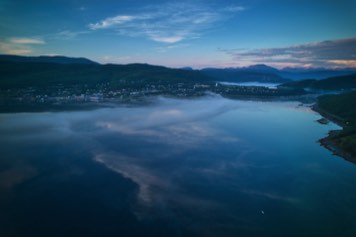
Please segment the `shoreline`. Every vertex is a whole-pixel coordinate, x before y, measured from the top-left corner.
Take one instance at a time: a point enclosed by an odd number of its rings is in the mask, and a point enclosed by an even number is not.
[[[78,111],[93,110],[101,108],[112,108],[118,106],[127,106],[147,104],[151,103],[153,99],[161,96],[169,98],[182,99],[189,99],[200,98],[205,96],[209,96],[211,93],[205,93],[204,95],[190,96],[179,96],[166,94],[154,96],[147,96],[134,98],[130,98],[117,100],[105,100],[98,102],[78,102],[50,103],[7,103],[0,100],[0,114],[9,113],[16,113],[39,112],[63,112]],[[308,103],[314,101],[315,98],[310,96],[304,95],[278,96],[245,95],[227,95],[216,93],[212,93],[212,94],[220,96],[227,99],[234,100],[260,101],[264,102],[285,101],[298,101],[302,103]]]
[[[342,132],[346,125],[343,119],[328,112],[322,109],[316,104],[314,104],[311,108],[311,109],[319,114],[324,118],[342,127],[342,129],[336,130],[331,130],[328,132],[328,136],[325,137],[318,140],[319,144],[323,147],[332,152],[333,155],[340,157],[347,161],[352,162],[350,163],[356,164],[356,157],[353,156],[350,152],[346,151],[339,146],[335,140],[340,133]]]
[[[315,104],[311,106],[311,109],[319,114],[324,118],[338,125],[343,128],[346,126],[344,119],[341,118],[326,111],[322,109],[315,103]]]
[[[152,97],[146,97],[144,98],[137,98],[129,100],[113,101],[105,101],[97,103],[90,102],[86,103],[77,103],[49,104],[17,104],[14,106],[5,106],[0,103],[0,114],[11,113],[46,112],[60,112],[83,111],[93,110],[101,108],[112,108],[118,106],[130,106],[146,104],[152,102]],[[349,152],[344,150],[338,143],[339,136],[347,125],[343,119],[320,108],[316,101],[310,108],[315,112],[322,116],[322,118],[332,122],[340,126],[342,129],[329,131],[327,136],[318,140],[319,144],[328,150],[332,152],[332,154],[340,157],[356,165],[356,157]],[[296,101],[311,100],[311,98],[303,96],[274,97],[248,96],[237,96],[233,97],[229,96],[221,96],[227,99],[237,100],[270,101],[289,101],[291,100]],[[319,121],[319,123],[324,124]]]
[[[354,164],[356,164],[356,158],[354,157],[349,153],[340,148],[339,147],[337,143],[333,140],[342,130],[331,130],[328,134],[328,136],[317,141],[320,143],[321,147],[322,146],[328,150],[332,152],[333,155],[338,156]]]

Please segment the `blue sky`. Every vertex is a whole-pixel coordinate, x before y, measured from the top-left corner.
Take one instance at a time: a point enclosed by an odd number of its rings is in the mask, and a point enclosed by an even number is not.
[[[0,54],[36,55],[62,55],[78,57],[86,57],[102,63],[146,63],[177,67],[191,66],[195,68],[210,67],[232,67],[263,63],[280,68],[285,67],[339,67],[356,66],[356,0],[210,0],[171,1],[157,0],[88,0],[0,0]]]

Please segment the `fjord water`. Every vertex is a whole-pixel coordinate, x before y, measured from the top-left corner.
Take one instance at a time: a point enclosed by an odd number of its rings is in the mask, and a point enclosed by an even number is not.
[[[0,114],[0,236],[356,236],[356,166],[334,155],[319,145],[318,139],[326,136],[329,130],[339,128],[335,124],[321,125],[315,121],[321,116],[296,102],[266,102],[234,101],[213,96],[194,100],[180,100],[160,98],[148,105],[119,107],[77,112]]]

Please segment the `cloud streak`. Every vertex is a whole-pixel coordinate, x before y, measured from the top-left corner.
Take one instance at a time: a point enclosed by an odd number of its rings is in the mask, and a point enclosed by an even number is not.
[[[6,42],[0,42],[0,53],[3,54],[21,55],[28,55],[32,53],[33,51],[33,50],[27,47],[19,46]]]
[[[291,46],[287,47],[273,48],[247,49],[243,49],[221,50],[232,57],[235,61],[244,62],[251,64],[255,64],[264,63],[281,67],[286,66],[317,67],[356,67],[356,38],[349,38],[347,39],[332,40]]]
[[[21,55],[28,55],[34,52],[33,46],[47,44],[44,40],[36,38],[18,37],[20,38],[10,38],[3,41],[0,41],[0,53],[6,54]]]
[[[85,31],[76,31],[64,30],[57,33],[46,36],[52,40],[69,40],[78,38],[78,36],[90,33],[91,32],[87,30]]]
[[[138,13],[132,14],[121,14],[111,17],[106,18],[95,23],[88,24],[88,27],[92,30],[114,30],[121,35],[133,37],[145,37],[151,40],[158,42],[170,44],[176,43],[188,39],[192,39],[200,37],[204,32],[216,26],[216,24],[232,17],[235,13],[240,12],[245,10],[245,8],[240,6],[231,6],[223,8],[215,8],[204,5],[197,5],[185,3],[169,3],[169,4],[149,6],[141,9]]]
[[[45,41],[40,39],[28,38],[14,38],[10,39],[10,42],[16,44],[45,44]]]
[[[89,25],[90,29],[95,30],[100,29],[104,29],[112,27],[116,25],[118,25],[134,20],[135,18],[134,16],[124,15],[119,15],[114,17],[108,18],[97,23],[91,24]]]

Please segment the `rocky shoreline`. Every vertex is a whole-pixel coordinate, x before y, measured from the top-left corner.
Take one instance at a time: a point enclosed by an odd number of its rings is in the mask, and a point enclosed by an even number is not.
[[[340,134],[341,130],[333,130],[329,132],[328,136],[319,140],[320,145],[332,152],[334,156],[335,155],[341,157],[348,161],[353,163],[356,164],[356,158],[354,157],[349,153],[340,148],[335,140],[338,134]]]
[[[340,147],[337,142],[338,137],[342,131],[343,130],[331,130],[328,134],[328,136],[319,140],[320,145],[330,151],[335,155],[340,157],[354,164],[356,164],[356,157],[355,157],[350,153],[346,151],[341,148]],[[324,118],[337,124],[343,128],[346,126],[346,125],[342,118],[339,117],[329,113],[327,111],[323,110],[316,104],[312,106],[312,110],[320,114]]]

